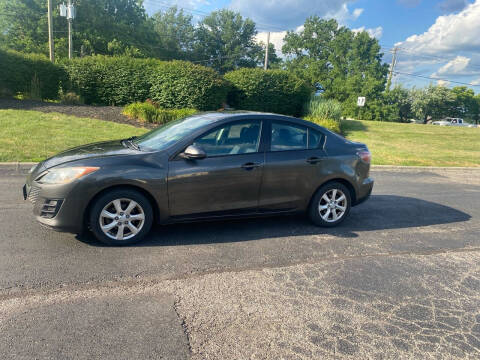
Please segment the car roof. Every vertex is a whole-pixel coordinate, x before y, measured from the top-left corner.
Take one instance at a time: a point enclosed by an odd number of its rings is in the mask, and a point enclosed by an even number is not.
[[[282,120],[294,122],[308,126],[318,127],[314,123],[290,116],[279,114],[263,112],[250,111],[230,110],[225,111],[211,112],[206,112],[198,113],[192,116],[202,117],[210,119],[212,124],[214,123],[237,119],[239,120],[247,118],[253,118],[257,117],[273,119],[278,120]]]

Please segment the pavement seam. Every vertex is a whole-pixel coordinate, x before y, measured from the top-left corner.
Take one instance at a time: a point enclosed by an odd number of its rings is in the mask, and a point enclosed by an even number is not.
[[[239,269],[215,269],[198,272],[194,272],[178,275],[180,276],[160,278],[155,276],[145,277],[125,277],[114,280],[100,281],[91,281],[87,283],[74,283],[40,287],[26,288],[19,287],[14,285],[0,289],[0,302],[14,299],[18,299],[39,296],[52,296],[63,291],[86,291],[104,289],[117,289],[122,288],[127,289],[142,285],[145,286],[154,286],[160,283],[194,279],[213,274],[233,274],[251,271],[261,271],[265,269],[283,269],[303,265],[313,265],[328,262],[338,262],[358,259],[379,258],[405,256],[416,257],[463,253],[480,252],[480,248],[432,250],[428,251],[411,252],[384,253],[344,256],[333,256],[330,258],[317,259],[314,261],[301,261],[279,266],[272,264],[268,264],[261,266]],[[15,291],[10,293],[1,294],[2,291],[9,290],[15,289]]]

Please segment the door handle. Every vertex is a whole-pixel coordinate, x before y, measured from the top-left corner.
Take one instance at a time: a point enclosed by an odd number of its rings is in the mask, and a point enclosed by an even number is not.
[[[311,157],[306,160],[306,161],[311,164],[316,164],[322,160],[321,158],[317,157]]]
[[[254,170],[252,169],[256,168],[260,167],[260,164],[251,162],[250,162],[243,164],[241,167],[246,170]]]

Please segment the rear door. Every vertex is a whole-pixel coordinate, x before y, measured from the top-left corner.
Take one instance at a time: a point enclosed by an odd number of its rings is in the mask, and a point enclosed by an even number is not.
[[[291,210],[301,207],[310,197],[320,182],[318,167],[322,166],[322,160],[326,157],[322,147],[325,136],[316,130],[309,127],[285,121],[276,121],[272,120],[266,128],[268,138],[262,184],[260,193],[259,210]]]
[[[170,216],[198,216],[221,215],[228,213],[257,212],[259,192],[265,159],[263,150],[261,146],[262,120],[241,120],[222,125],[200,136],[193,143],[203,149],[207,155],[206,159],[196,160],[188,160],[176,158],[169,163],[168,187]]]

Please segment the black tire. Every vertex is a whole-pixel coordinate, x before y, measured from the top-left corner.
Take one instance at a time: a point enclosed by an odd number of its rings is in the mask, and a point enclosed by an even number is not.
[[[351,194],[349,189],[341,183],[337,182],[331,182],[322,186],[314,195],[310,203],[308,211],[309,218],[315,225],[323,227],[335,227],[345,220],[349,213],[351,208]],[[333,190],[337,190],[337,199],[341,199],[340,192],[345,195],[345,202],[339,202],[337,206],[345,207],[345,210],[342,215],[335,221],[333,211],[336,214],[340,214],[341,210],[339,208],[335,208],[333,204],[329,206],[334,207],[320,210],[320,206],[324,206],[329,203],[325,202],[324,195],[330,198],[334,195]],[[330,215],[326,216],[328,211],[330,209]],[[322,215],[327,217],[328,221],[323,218]]]
[[[153,220],[153,210],[149,200],[139,192],[131,189],[116,189],[107,192],[98,198],[90,209],[89,220],[91,230],[97,239],[101,242],[108,245],[119,246],[130,245],[141,241],[149,232],[152,226]],[[115,227],[119,233],[120,229],[116,224],[109,232],[110,236],[105,233],[101,227],[100,221],[104,221],[110,219],[105,217],[101,219],[100,216],[105,207],[118,199],[122,199],[121,204],[121,208],[125,207],[129,204],[127,200],[135,202],[140,206],[133,209],[135,213],[131,215],[126,215],[126,213],[120,213],[125,217],[119,220],[125,220],[122,230],[122,238],[126,232],[125,239],[120,240],[110,237],[115,235]],[[130,224],[139,227],[138,233],[133,233],[126,225],[128,221]],[[137,218],[143,214],[144,218],[140,229],[140,220],[132,220],[126,218],[137,216]],[[115,217],[111,222],[119,224]],[[110,209],[114,210],[115,206],[111,205]],[[108,223],[104,225],[110,225]]]

